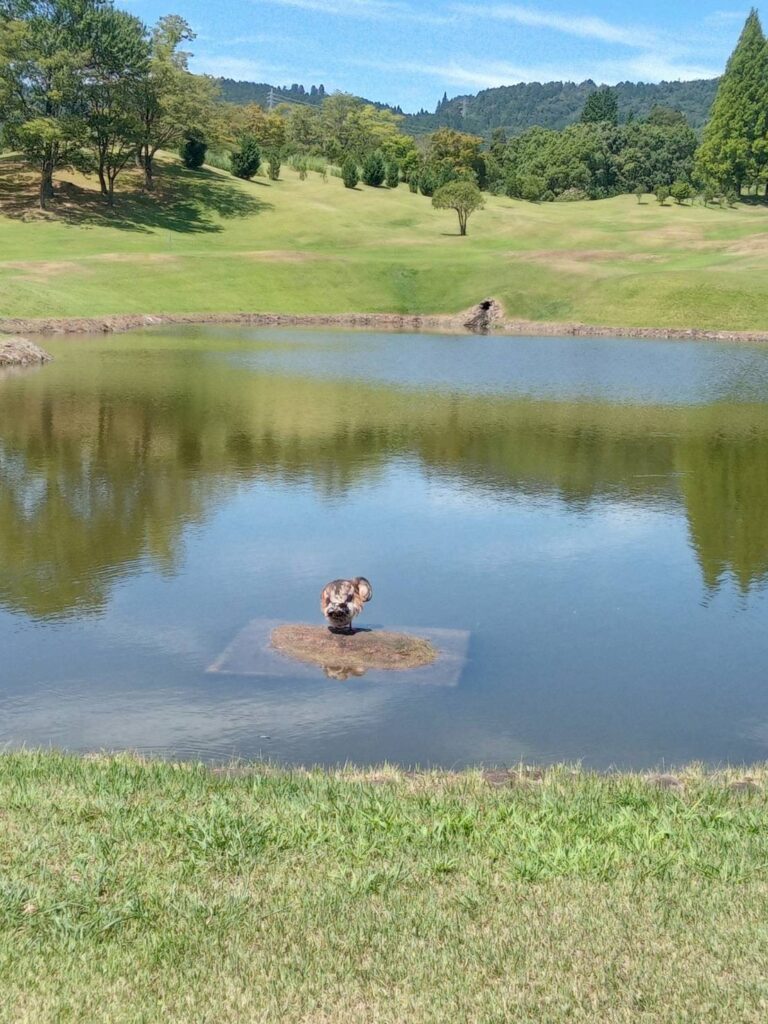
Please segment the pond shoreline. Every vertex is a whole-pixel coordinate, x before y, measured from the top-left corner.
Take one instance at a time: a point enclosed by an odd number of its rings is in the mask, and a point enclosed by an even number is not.
[[[613,337],[655,340],[680,340],[740,343],[768,343],[768,331],[731,331],[696,328],[606,326],[573,322],[556,322],[509,319],[501,312],[491,317],[490,322],[478,324],[477,317],[482,305],[455,315],[443,314],[425,315],[415,314],[379,313],[309,314],[298,315],[254,312],[218,313],[116,314],[98,317],[0,318],[0,334],[31,335],[120,333],[147,327],[186,325],[235,325],[261,327],[324,327],[473,334],[550,337]]]

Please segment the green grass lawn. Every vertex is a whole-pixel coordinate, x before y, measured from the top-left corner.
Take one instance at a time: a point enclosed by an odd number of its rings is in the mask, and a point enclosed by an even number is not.
[[[228,312],[334,313],[359,312],[454,313],[492,294],[500,299],[511,317],[614,325],[767,330],[768,207],[744,204],[732,210],[693,205],[660,207],[652,198],[639,205],[633,196],[591,203],[535,205],[489,196],[486,209],[471,218],[469,238],[460,239],[455,215],[433,210],[430,200],[401,188],[344,190],[340,180],[311,174],[304,182],[288,167],[279,183],[258,178],[247,184],[210,168],[194,174],[166,161],[155,197],[144,197],[127,178],[115,211],[109,212],[86,179],[65,175],[55,213],[40,216],[34,209],[32,182],[20,179],[18,162],[8,156],[0,161],[0,314],[13,317],[94,316],[115,313]]]
[[[398,772],[287,773],[258,767],[228,775],[197,766],[142,761],[126,756],[77,759],[50,753],[18,753],[0,757],[0,1020],[5,1024],[112,1022],[334,1024],[451,1022],[561,1024],[763,1024],[768,1014],[768,802],[765,770],[756,770],[754,792],[733,789],[734,775],[708,776],[692,769],[682,773],[683,789],[662,791],[641,777],[577,775],[561,768],[499,787],[481,774],[408,776]]]

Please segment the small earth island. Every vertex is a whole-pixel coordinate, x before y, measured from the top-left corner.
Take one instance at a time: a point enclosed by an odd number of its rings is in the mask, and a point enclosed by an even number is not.
[[[51,361],[51,356],[37,345],[26,339],[19,337],[0,337],[0,367],[15,366],[23,367],[41,365]]]
[[[284,625],[273,629],[271,636],[272,647],[283,654],[303,662],[320,666],[333,678],[346,678],[363,675],[370,670],[406,671],[430,665],[436,660],[438,652],[428,640],[404,634],[379,631],[358,630],[350,634],[333,634],[327,628],[302,625]]]

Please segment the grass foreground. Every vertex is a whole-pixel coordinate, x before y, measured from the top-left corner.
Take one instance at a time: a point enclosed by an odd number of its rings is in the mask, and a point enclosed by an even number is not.
[[[291,772],[257,766],[229,771],[121,756],[74,757],[24,751],[0,756],[0,1020],[4,1022],[174,1022],[330,1024],[451,1022],[569,1024],[763,1023],[768,1013],[768,805],[766,769],[742,775],[685,770],[676,782],[628,775],[600,776],[568,771],[409,775],[390,768],[374,772]]]
[[[455,314],[492,295],[501,301],[509,318],[545,322],[575,321],[596,325],[742,331],[768,331],[768,308],[764,284],[768,270],[768,206],[744,203],[732,209],[658,203],[650,196],[640,205],[632,195],[596,202],[531,204],[488,195],[485,209],[471,217],[468,238],[460,238],[454,213],[433,210],[430,199],[399,189],[344,188],[340,180],[311,174],[304,182],[288,167],[281,181],[242,182],[210,167],[192,173],[166,158],[153,196],[143,195],[131,174],[124,175],[114,211],[105,206],[93,181],[74,174],[58,176],[58,199],[49,215],[34,210],[34,181],[13,157],[0,157],[0,308],[6,318],[91,317],[134,314],[215,313],[346,314],[350,313]]]

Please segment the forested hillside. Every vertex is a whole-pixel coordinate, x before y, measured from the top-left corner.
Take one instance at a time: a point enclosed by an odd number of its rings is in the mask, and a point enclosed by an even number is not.
[[[533,126],[537,126],[559,130],[578,121],[587,98],[596,88],[595,82],[589,80],[578,84],[570,82],[523,83],[485,90],[475,95],[464,95],[449,99],[446,94],[434,113],[423,112],[406,115],[402,128],[410,134],[419,135],[432,132],[441,127],[449,127],[487,137],[495,128],[503,128],[510,134],[520,133]],[[684,82],[665,82],[654,84],[625,82],[610,88],[618,100],[620,121],[645,118],[655,106],[661,105],[680,110],[694,129],[701,129],[708,119],[718,84],[718,79]],[[324,85],[308,87],[294,84],[289,88],[279,88],[266,84],[219,79],[222,99],[237,104],[256,103],[267,106],[271,91],[275,103],[285,102],[318,105],[327,93]],[[378,107],[388,107],[383,103],[373,103]],[[399,108],[390,106],[398,114]]]

